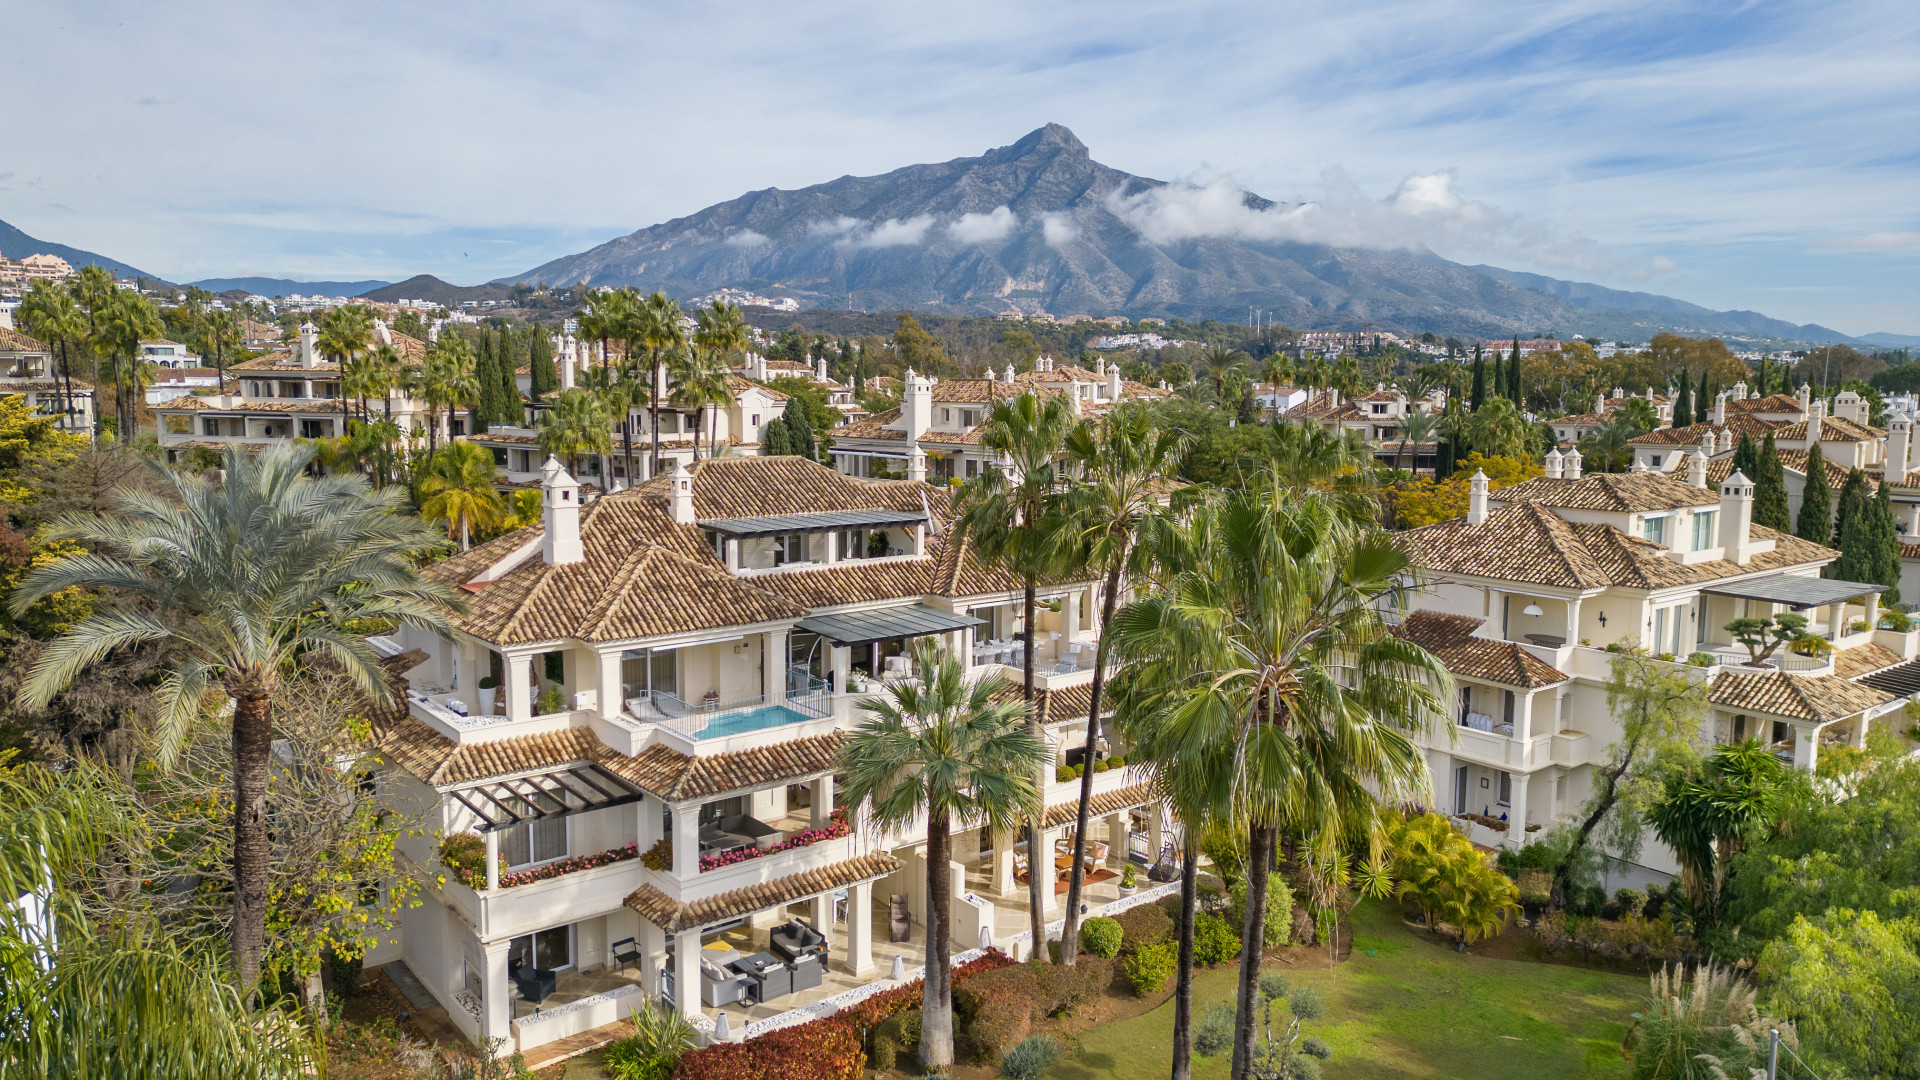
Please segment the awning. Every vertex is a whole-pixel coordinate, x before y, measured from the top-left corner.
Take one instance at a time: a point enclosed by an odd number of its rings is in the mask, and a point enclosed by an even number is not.
[[[482,821],[481,833],[533,820],[559,817],[633,803],[642,799],[640,790],[596,762],[584,762],[527,776],[491,781],[447,792]]]
[[[1781,574],[1777,574],[1753,580],[1703,587],[1701,591],[1707,594],[1785,605],[1797,611],[1855,599],[1884,592],[1886,587],[1879,584]]]
[[[853,528],[872,528],[925,523],[929,515],[922,510],[871,509],[699,520],[697,525],[729,537],[738,538],[809,532],[834,531]]]
[[[810,616],[797,623],[798,629],[810,631],[841,645],[856,645],[891,639],[944,633],[986,625],[985,620],[940,610],[924,605],[913,605],[902,608]]]

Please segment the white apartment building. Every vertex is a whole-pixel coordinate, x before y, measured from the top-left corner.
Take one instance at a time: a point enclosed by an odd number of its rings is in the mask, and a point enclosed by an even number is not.
[[[94,387],[84,380],[56,376],[51,347],[26,334],[0,325],[0,396],[24,395],[27,404],[36,414],[56,418],[60,430],[83,435],[92,431],[94,418]]]
[[[1483,474],[1473,478],[1467,515],[1405,533],[1423,582],[1399,631],[1438,655],[1458,681],[1455,727],[1432,735],[1426,745],[1437,799],[1447,813],[1480,815],[1474,834],[1483,843],[1523,844],[1527,832],[1569,820],[1591,793],[1594,771],[1622,733],[1605,700],[1612,646],[1636,642],[1673,661],[1675,672],[1709,685],[1711,708],[1698,736],[1702,747],[1757,737],[1797,769],[1813,769],[1822,743],[1863,745],[1870,723],[1899,723],[1899,711],[1920,685],[1920,634],[1876,629],[1880,586],[1819,577],[1839,552],[1752,524],[1752,485],[1738,472],[1709,488],[1704,461],[1690,465],[1685,479],[1651,472],[1582,475],[1579,453],[1548,454],[1546,476],[1489,494]],[[1758,666],[1723,628],[1735,617],[1801,612],[1835,647],[1827,658],[1781,650]],[[1639,860],[1661,875],[1678,872],[1670,853],[1650,837]]]
[[[579,484],[551,459],[543,469],[544,521],[452,557],[427,571],[472,597],[451,641],[409,632],[378,644],[405,676],[405,710],[378,733],[392,766],[377,782],[446,837],[477,833],[486,852],[484,880],[450,880],[405,914],[398,941],[371,959],[401,958],[464,1031],[524,1052],[616,1022],[647,994],[669,1000],[709,1038],[743,1038],[811,1016],[796,1009],[894,984],[875,979],[924,962],[926,874],[953,874],[955,947],[1027,948],[1023,852],[1013,837],[958,825],[952,865],[927,866],[922,825],[884,834],[836,796],[837,753],[863,702],[908,673],[910,651],[928,639],[967,662],[970,677],[1014,674],[1026,640],[1041,668],[1038,710],[1059,766],[1083,760],[1100,584],[1092,580],[1049,582],[1035,627],[1019,626],[1020,580],[979,563],[955,534],[946,492],[919,482],[855,479],[797,457],[705,459],[581,507]],[[1158,851],[1163,820],[1139,775],[1103,765],[1096,767],[1090,906],[1122,903],[1114,877],[1142,831]],[[1056,841],[1073,822],[1079,782],[1044,769],[1044,874],[1057,875]],[[406,856],[424,869],[443,870],[434,839],[407,840]]]
[[[1338,431],[1358,431],[1381,464],[1415,471],[1434,467],[1438,444],[1434,440],[1418,443],[1404,441],[1407,422],[1414,413],[1437,414],[1445,407],[1445,390],[1437,390],[1424,399],[1410,399],[1405,393],[1380,383],[1372,393],[1358,397],[1349,397],[1334,389],[1323,391],[1316,396],[1308,395],[1283,414],[1284,419],[1315,423]]]
[[[202,358],[198,354],[194,354],[183,344],[165,339],[142,340],[140,344],[143,361],[160,368],[181,369],[201,367]]]

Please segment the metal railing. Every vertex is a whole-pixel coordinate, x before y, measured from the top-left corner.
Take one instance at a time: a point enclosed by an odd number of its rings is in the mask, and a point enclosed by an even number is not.
[[[625,701],[625,714],[643,722],[654,723],[692,739],[707,739],[824,717],[831,713],[831,697],[823,680],[791,669],[788,673],[788,693],[772,698],[764,694],[725,699],[704,700],[696,706],[666,691],[644,691]],[[749,727],[736,727],[715,721],[766,708],[782,708],[799,716],[787,720],[770,714],[766,723]]]

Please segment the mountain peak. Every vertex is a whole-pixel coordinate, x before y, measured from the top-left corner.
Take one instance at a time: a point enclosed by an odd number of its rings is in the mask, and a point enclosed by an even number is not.
[[[1050,122],[1031,132],[1006,149],[1009,156],[1017,157],[1038,152],[1062,153],[1081,158],[1090,158],[1090,152],[1085,144],[1068,128],[1060,124]]]

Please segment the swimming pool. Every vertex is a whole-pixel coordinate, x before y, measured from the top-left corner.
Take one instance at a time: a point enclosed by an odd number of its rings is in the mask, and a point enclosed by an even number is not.
[[[740,712],[729,713],[713,717],[693,737],[702,740],[721,738],[796,723],[812,719],[808,714],[783,706],[760,706]]]

